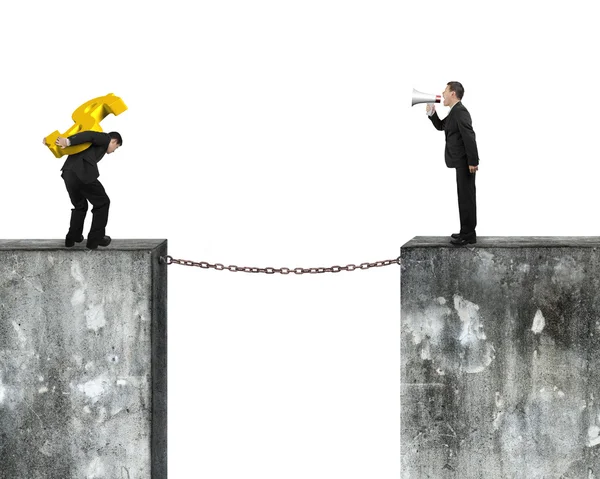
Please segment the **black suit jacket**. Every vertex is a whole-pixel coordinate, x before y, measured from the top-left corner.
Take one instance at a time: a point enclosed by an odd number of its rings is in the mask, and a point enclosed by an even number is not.
[[[476,142],[475,133],[472,127],[471,117],[468,111],[461,102],[457,102],[451,109],[448,115],[441,121],[436,112],[429,118],[437,130],[445,130],[446,141],[445,156],[445,161],[448,168],[466,168],[470,165],[475,166],[479,164],[478,152]]]
[[[61,170],[72,170],[82,182],[87,184],[96,180],[99,176],[99,172],[97,164],[103,157],[106,153],[111,139],[108,133],[104,133],[92,131],[84,131],[69,137],[71,146],[73,146],[88,142],[93,143],[88,148],[78,153],[74,154],[68,156]]]

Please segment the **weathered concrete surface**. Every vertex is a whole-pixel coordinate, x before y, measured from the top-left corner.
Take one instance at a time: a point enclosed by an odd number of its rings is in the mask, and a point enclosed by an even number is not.
[[[0,479],[167,478],[167,448],[166,290],[167,284],[166,264],[159,264],[159,257],[167,254],[167,240],[116,240],[108,247],[89,252],[81,244],[67,250],[59,240],[0,240]]]
[[[474,247],[456,248],[448,243],[448,238],[417,237],[401,248],[401,442],[402,478],[504,478],[600,478],[600,270],[600,237],[479,238]]]

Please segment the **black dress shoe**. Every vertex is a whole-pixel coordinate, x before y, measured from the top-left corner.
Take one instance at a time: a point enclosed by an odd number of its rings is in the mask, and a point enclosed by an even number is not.
[[[465,246],[469,244],[475,244],[476,242],[476,237],[458,237],[460,238],[453,239],[449,242],[452,244],[456,246]]]
[[[89,237],[86,246],[89,249],[93,249],[91,250],[97,249],[98,246],[108,246],[111,242],[111,237],[109,236],[104,236],[102,239],[94,241],[90,241]]]
[[[67,237],[66,239],[65,237],[65,246],[68,247],[73,247],[76,242],[79,243],[80,243],[84,240],[83,234],[79,239],[75,240]]]
[[[451,233],[451,238],[456,239],[460,238],[460,233],[453,233],[452,235]]]

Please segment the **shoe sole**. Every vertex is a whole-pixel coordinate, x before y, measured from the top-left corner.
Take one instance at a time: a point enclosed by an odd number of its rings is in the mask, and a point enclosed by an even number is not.
[[[97,249],[99,245],[100,246],[104,247],[109,246],[112,240],[111,239],[105,244],[100,243],[91,245],[87,244],[86,245],[87,248],[93,250]]]
[[[83,242],[84,238],[82,236],[80,240],[71,240],[70,244],[69,242],[68,244],[66,240],[65,243],[65,247],[69,248],[74,246],[76,244],[74,243],[79,243]]]
[[[470,241],[463,244],[461,244],[455,243],[451,241],[450,243],[455,246],[464,246],[472,244],[476,244],[476,241]]]

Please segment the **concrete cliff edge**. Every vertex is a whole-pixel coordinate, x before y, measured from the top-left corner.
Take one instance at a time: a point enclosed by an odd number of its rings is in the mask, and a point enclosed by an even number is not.
[[[421,237],[408,241],[401,249],[401,467],[403,478],[497,478],[600,477],[600,335],[600,237],[479,237],[477,244],[462,248],[451,245],[447,237]]]
[[[64,248],[64,240],[10,240],[0,240],[0,479],[28,479],[40,477],[59,477],[63,479],[90,477],[146,477],[154,479],[167,477],[167,265],[160,262],[159,257],[167,255],[167,239],[115,239],[108,247],[90,251],[82,243],[72,248]]]

